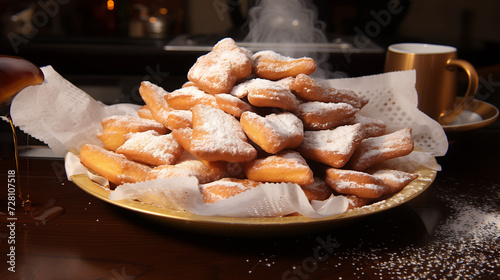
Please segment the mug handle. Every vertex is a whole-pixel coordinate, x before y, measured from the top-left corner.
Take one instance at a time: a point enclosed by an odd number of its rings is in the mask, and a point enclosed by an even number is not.
[[[438,122],[442,125],[448,124],[458,117],[466,108],[468,103],[473,99],[477,91],[479,82],[478,76],[476,71],[474,67],[468,62],[464,60],[456,59],[450,59],[447,63],[448,66],[452,66],[461,67],[467,74],[469,80],[468,87],[466,93],[460,102],[451,109],[445,112],[439,117]]]

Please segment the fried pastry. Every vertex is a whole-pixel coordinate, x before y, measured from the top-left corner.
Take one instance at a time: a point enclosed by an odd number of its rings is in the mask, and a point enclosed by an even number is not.
[[[249,51],[237,46],[233,39],[225,38],[218,42],[209,53],[198,58],[194,65],[190,69],[188,73],[188,79],[194,83],[199,88],[208,93],[212,94],[229,93],[237,81],[246,77],[252,73],[252,64]]]
[[[299,185],[305,185],[312,184],[314,181],[313,173],[303,157],[298,152],[292,151],[284,151],[276,155],[272,155],[262,159],[258,159],[244,164],[244,170],[247,178],[255,181],[266,182],[282,182],[295,183]]]
[[[302,98],[308,100],[313,101],[317,101],[338,103],[340,102],[347,103],[360,110],[368,101],[358,95],[354,92],[350,90],[339,90],[322,84],[311,77],[307,75],[299,74],[295,79],[291,86],[291,90],[296,94]]]
[[[192,112],[188,110],[173,110],[168,114],[167,121],[167,127],[172,130],[183,128],[192,128]]]
[[[248,81],[239,85],[236,89],[231,92],[231,94],[241,98],[246,96],[251,105],[259,107],[270,107],[279,108],[290,111],[296,110],[300,102],[296,96],[288,89],[279,84],[279,83],[263,79],[257,78]]]
[[[385,135],[364,139],[359,145],[349,161],[349,167],[355,170],[362,171],[378,163],[394,158],[407,155],[413,151],[414,146],[414,142],[412,138],[412,128],[405,128]]]
[[[261,182],[258,182],[247,179],[224,178],[219,180],[201,185],[200,190],[202,194],[203,200],[206,203],[212,203],[229,198],[246,191],[257,186],[261,184]]]
[[[386,123],[381,120],[363,116],[359,114],[356,114],[353,123],[359,123],[362,125],[363,129],[363,138],[375,137],[384,135],[386,130]]]
[[[387,188],[386,195],[390,195],[398,192],[402,189],[407,185],[419,177],[419,175],[415,173],[411,173],[397,170],[387,169],[381,169],[373,172],[372,175],[382,180],[386,184]]]
[[[259,77],[271,80],[277,80],[292,76],[296,76],[300,74],[304,74],[308,75],[314,73],[317,67],[316,62],[311,58],[306,57],[300,58],[293,58],[282,55],[273,51],[267,50],[269,51],[261,51],[256,53],[252,56],[254,73]]]
[[[203,105],[197,105],[192,109],[193,117],[193,128],[192,135],[188,150],[199,159],[214,161],[223,160],[229,162],[245,162],[253,160],[257,155],[256,149],[249,143],[246,135],[237,119],[221,110]]]
[[[151,180],[160,178],[179,177],[193,177],[197,178],[200,184],[211,182],[222,178],[228,176],[226,169],[226,163],[221,161],[213,162],[201,161],[197,159],[189,159],[177,163],[173,165],[164,165],[156,167],[147,175],[147,180]]]
[[[372,199],[381,197],[387,191],[387,187],[381,179],[367,173],[357,171],[333,168],[328,168],[326,171],[326,183],[336,191],[341,194],[355,195],[361,198],[370,198]]]
[[[117,153],[125,155],[128,159],[145,164],[155,166],[169,164],[173,164],[182,153],[184,150],[181,145],[177,142],[171,134],[161,135],[152,130],[144,132],[127,134],[125,143],[116,149]]]
[[[204,203],[214,203],[243,193],[265,182],[298,184],[309,201],[327,200],[331,195],[345,196],[349,202],[348,209],[360,207],[392,195],[417,178],[418,174],[407,173],[382,167],[383,161],[410,153],[414,149],[410,128],[386,135],[386,125],[383,121],[360,115],[362,108],[369,102],[362,95],[350,90],[334,88],[328,81],[310,77],[317,67],[313,59],[287,57],[272,51],[263,51],[253,54],[246,49],[238,47],[233,39],[225,38],[217,43],[209,53],[200,57],[189,70],[187,82],[171,93],[147,81],[142,82],[139,91],[146,105],[137,110],[138,117],[110,117],[102,120],[103,131],[97,135],[108,149],[86,144],[81,151],[81,161],[88,168],[104,176],[114,184],[172,177],[196,177]]]
[[[152,114],[150,109],[149,109],[147,105],[143,105],[145,106],[141,106],[137,113],[139,117],[146,119],[154,120],[154,118]]]
[[[192,86],[196,86],[196,84],[194,82],[190,81],[186,81],[181,87],[183,88]]]
[[[132,183],[144,181],[151,168],[145,165],[129,160],[123,155],[112,152],[96,145],[86,144],[80,149],[80,160],[83,165],[107,179],[114,184],[119,185],[126,183]]]
[[[163,178],[168,178],[189,177],[196,177],[192,172],[191,170],[185,168],[181,168],[174,165],[163,165],[155,167],[147,174],[146,180],[148,181]]]
[[[170,108],[165,100],[164,96],[168,94],[164,89],[147,81],[143,81],[139,88],[139,93],[151,112],[151,114],[156,121],[167,127],[168,122],[167,120],[169,113],[172,109]]]
[[[248,137],[250,139],[267,153],[276,153],[282,150],[296,148],[301,144],[303,137],[303,126],[301,120],[291,113],[287,112],[276,114],[271,114],[264,117],[252,112],[244,112],[240,118],[240,122],[244,131]]]
[[[165,99],[169,107],[173,109],[180,110],[189,110],[197,104],[201,104],[215,108],[218,108],[214,95],[208,94],[194,86],[189,86],[178,89],[170,93],[165,95]]]
[[[153,130],[161,134],[165,134],[169,131],[164,125],[156,121],[133,116],[123,115],[125,116],[113,116],[105,118],[100,122],[104,130],[97,134],[97,138],[102,142],[107,149],[114,151],[125,142],[125,135],[129,133],[142,132]]]
[[[295,113],[303,121],[305,129],[314,130],[321,130],[333,128],[342,125],[350,124],[353,120],[353,117],[358,110],[351,105],[346,103],[330,103],[315,101],[311,101],[309,102],[304,102],[299,105]]]
[[[345,195],[348,201],[348,210],[361,207],[367,205],[371,203],[374,199],[368,198],[362,198],[355,195]]]
[[[192,153],[191,148],[191,142],[193,130],[192,128],[180,128],[172,131],[171,134],[175,139],[187,152]]]
[[[332,189],[324,180],[317,177],[316,178],[315,176],[313,184],[303,185],[301,187],[309,201],[315,200],[319,200],[320,201],[328,199],[333,193]]]
[[[305,131],[303,140],[298,150],[304,157],[338,168],[344,166],[351,157],[362,138],[362,128],[360,124],[356,124],[354,125],[350,125],[340,126],[334,129],[313,131]]]
[[[219,108],[225,112],[237,118],[241,118],[240,117],[243,112],[250,111],[254,111],[253,107],[248,103],[233,95],[229,94],[216,94],[215,97],[216,102]]]

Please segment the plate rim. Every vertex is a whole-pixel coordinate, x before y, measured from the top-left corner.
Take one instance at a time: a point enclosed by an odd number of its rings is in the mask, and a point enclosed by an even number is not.
[[[464,124],[446,125],[442,125],[442,126],[446,133],[453,132],[460,132],[474,130],[482,128],[488,126],[494,122],[499,118],[499,111],[497,107],[487,102],[477,99],[473,99],[469,101],[486,107],[494,113],[494,115],[486,119],[476,122]],[[462,97],[457,97],[457,102],[464,98]]]
[[[343,213],[321,218],[311,218],[303,216],[268,217],[241,217],[209,216],[198,215],[184,211],[168,209],[146,204],[141,202],[126,200],[115,201],[108,198],[110,190],[103,187],[94,182],[85,174],[74,175],[70,177],[74,184],[89,194],[109,204],[138,213],[143,214],[148,218],[162,222],[168,225],[187,230],[208,233],[218,233],[222,229],[224,235],[254,235],[263,231],[267,231],[266,235],[272,234],[276,232],[281,232],[291,229],[295,230],[305,226],[318,227],[333,225],[355,219],[364,217],[394,208],[411,200],[423,193],[434,181],[438,171],[424,166],[419,166],[415,172],[419,174],[419,177],[393,196],[366,206],[349,210]],[[275,229],[271,233],[269,229]]]

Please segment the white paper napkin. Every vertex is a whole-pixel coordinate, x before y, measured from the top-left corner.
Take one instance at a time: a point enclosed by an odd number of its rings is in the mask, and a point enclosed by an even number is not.
[[[130,104],[119,104],[108,106],[95,100],[86,93],[65,79],[50,66],[41,67],[45,78],[44,82],[40,85],[27,87],[16,95],[11,105],[10,113],[14,124],[26,133],[48,145],[57,156],[64,156],[68,149],[72,147],[79,150],[84,143],[101,144],[96,135],[101,129],[100,120],[107,116],[124,114],[137,115],[138,105]]]

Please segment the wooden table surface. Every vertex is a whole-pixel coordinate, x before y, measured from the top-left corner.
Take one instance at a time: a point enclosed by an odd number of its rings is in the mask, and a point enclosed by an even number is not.
[[[438,159],[443,168],[432,185],[421,195],[408,203],[378,214],[371,215],[340,227],[334,227],[305,235],[262,238],[247,238],[205,234],[177,229],[151,221],[130,211],[108,204],[86,193],[66,178],[62,159],[24,157],[20,159],[20,182],[23,192],[29,192],[33,208],[31,212],[24,212],[18,200],[11,216],[8,211],[8,175],[15,167],[10,139],[2,137],[0,172],[3,186],[0,190],[2,225],[0,229],[0,279],[113,279],[117,280],[156,279],[407,279],[498,279],[500,273],[499,216],[500,186],[499,153],[500,129],[495,126],[450,137],[450,147],[446,156]]]

